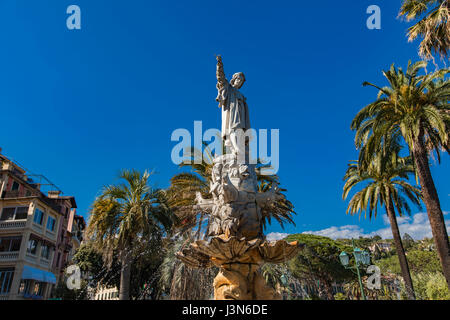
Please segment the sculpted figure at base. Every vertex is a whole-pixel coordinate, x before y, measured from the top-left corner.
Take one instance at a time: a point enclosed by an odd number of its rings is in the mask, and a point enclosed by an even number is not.
[[[222,110],[222,134],[226,145],[231,148],[232,153],[218,156],[214,159],[210,182],[210,189],[211,199],[204,199],[199,192],[196,197],[197,203],[195,209],[209,214],[209,225],[206,235],[209,240],[198,240],[176,254],[187,266],[205,268],[215,266],[219,267],[219,273],[214,281],[215,299],[232,299],[241,300],[264,299],[277,299],[281,297],[272,289],[267,286],[260,272],[261,265],[265,263],[279,263],[289,260],[297,253],[300,248],[297,243],[288,243],[282,240],[274,242],[266,241],[263,231],[263,224],[261,210],[269,210],[283,197],[275,182],[267,192],[259,192],[255,166],[246,162],[238,161],[246,153],[245,146],[239,142],[237,130],[244,132],[250,128],[250,122],[248,108],[245,98],[239,91],[245,80],[244,74],[240,73],[234,74],[229,84],[226,79],[221,58],[217,56],[217,86],[219,93],[217,99]]]

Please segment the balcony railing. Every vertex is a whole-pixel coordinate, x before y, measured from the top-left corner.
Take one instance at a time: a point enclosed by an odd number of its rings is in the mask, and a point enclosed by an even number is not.
[[[19,255],[19,251],[15,252],[0,252],[0,261],[4,262],[5,261],[13,261],[18,259]]]
[[[6,191],[3,193],[3,197],[4,199],[15,198],[25,197],[34,196],[40,196],[40,193],[36,191],[28,191],[30,190],[20,192],[19,190],[15,190],[13,191]]]
[[[36,255],[30,254],[32,253],[26,253],[25,258],[28,261],[34,263],[36,263],[37,259]]]
[[[48,230],[47,229],[45,233],[46,235],[46,236],[52,239],[55,239],[56,237],[56,233],[52,231]]]
[[[0,230],[9,229],[17,229],[24,228],[26,225],[26,219],[22,219],[24,220],[6,220],[0,221]]]
[[[8,300],[9,298],[9,294],[0,294],[0,301],[4,300]]]
[[[40,264],[43,266],[48,267],[50,264],[49,260],[46,260],[42,258],[40,261]]]

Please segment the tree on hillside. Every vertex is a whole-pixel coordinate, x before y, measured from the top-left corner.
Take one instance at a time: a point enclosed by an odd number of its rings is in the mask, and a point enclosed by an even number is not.
[[[415,249],[408,251],[408,262],[410,269],[411,273],[427,272],[429,273],[442,272],[441,269],[438,256],[435,251],[430,251]],[[398,259],[394,255],[386,258],[378,260],[374,263],[380,267],[382,274],[393,274],[400,275],[402,274]]]
[[[323,288],[328,300],[334,300],[333,288],[332,287],[333,282],[342,282],[354,277],[353,273],[349,270],[344,268],[341,264],[339,259],[339,255],[346,247],[339,246],[338,242],[326,237],[307,234],[294,234],[289,236],[284,240],[289,241],[297,241],[305,246],[295,258],[288,262],[289,269],[293,276],[306,281],[319,281]]]
[[[409,249],[410,248],[414,245],[414,239],[407,233],[406,232],[403,236],[403,241],[402,239],[405,249]]]

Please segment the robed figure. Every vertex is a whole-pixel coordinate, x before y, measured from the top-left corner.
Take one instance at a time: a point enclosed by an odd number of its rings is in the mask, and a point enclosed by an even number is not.
[[[217,55],[217,69],[216,71],[218,95],[216,99],[222,109],[222,137],[225,141],[225,145],[232,147],[234,153],[238,153],[240,149],[236,132],[237,129],[241,129],[245,133],[246,130],[250,128],[249,112],[245,97],[239,90],[245,82],[245,75],[241,72],[235,73],[230,82],[226,79],[224,71],[221,57]]]

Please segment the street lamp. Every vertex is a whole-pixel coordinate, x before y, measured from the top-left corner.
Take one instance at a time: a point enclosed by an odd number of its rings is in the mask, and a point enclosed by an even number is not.
[[[371,262],[370,253],[366,251],[363,251],[362,256],[362,263],[365,265],[370,265]]]
[[[349,264],[349,256],[344,250],[339,256],[341,264],[345,267]]]
[[[369,252],[361,250],[360,248],[355,247],[353,238],[352,240],[353,252],[352,252],[355,259],[355,263],[354,266],[349,265],[349,254],[344,251],[339,255],[339,257],[341,264],[345,267],[343,268],[349,269],[353,271],[355,268],[357,274],[360,287],[361,293],[363,300],[366,300],[361,279],[359,268],[362,266],[365,266],[370,264],[370,256]]]
[[[359,248],[354,248],[353,254],[355,258],[356,264],[358,264],[358,265],[362,263],[362,250]]]

